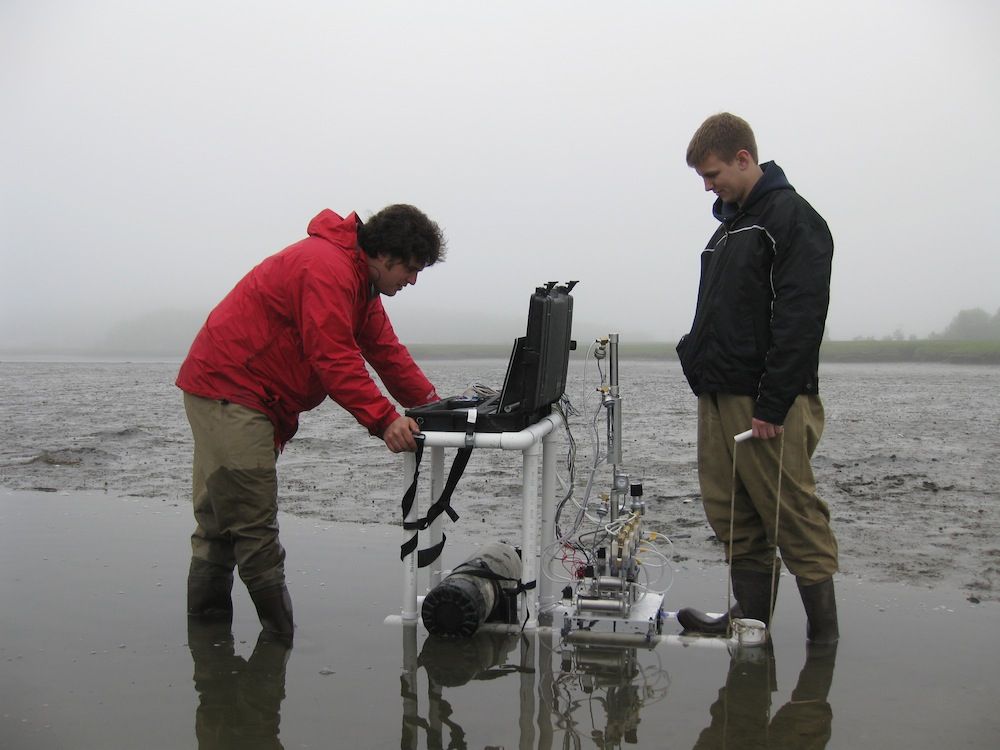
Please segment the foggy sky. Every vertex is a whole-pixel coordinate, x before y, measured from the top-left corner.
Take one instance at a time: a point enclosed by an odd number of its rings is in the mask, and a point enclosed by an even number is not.
[[[995,2],[468,2],[300,1],[2,0],[0,15],[0,347],[86,344],[122,320],[170,309],[202,317],[256,262],[305,236],[306,223],[323,208],[366,216],[393,202],[414,203],[440,223],[449,240],[449,258],[387,304],[401,338],[414,342],[448,340],[447,316],[495,316],[522,324],[530,290],[545,280],[580,279],[576,297],[577,338],[617,330],[625,338],[673,341],[690,326],[698,281],[698,256],[715,225],[701,181],[684,163],[686,144],[705,116],[728,109],[754,126],[762,160],[777,160],[793,184],[829,221],[836,245],[828,331],[834,339],[941,331],[961,308],[1000,308],[1000,267],[989,188],[1000,173],[996,139],[1000,129],[1000,10]]]

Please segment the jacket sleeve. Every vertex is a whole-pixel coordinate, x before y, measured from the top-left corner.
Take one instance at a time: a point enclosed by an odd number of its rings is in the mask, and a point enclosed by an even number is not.
[[[300,298],[297,310],[304,351],[328,395],[351,414],[373,435],[380,436],[399,415],[395,407],[382,393],[368,372],[356,334],[363,326],[362,314],[365,304],[359,299],[365,292],[349,268],[319,257],[305,267],[299,281]]]
[[[787,412],[798,395],[815,388],[816,368],[829,303],[833,240],[825,221],[807,204],[800,204],[791,211],[787,221],[776,225],[775,248],[771,276],[773,299],[771,315],[771,341],[768,349],[754,414],[756,418],[775,424],[783,424]]]
[[[368,313],[358,338],[364,356],[376,371],[391,394],[400,404],[407,408],[423,405],[438,399],[436,389],[416,363],[405,346],[400,343],[386,313],[380,297],[376,297],[368,304]]]

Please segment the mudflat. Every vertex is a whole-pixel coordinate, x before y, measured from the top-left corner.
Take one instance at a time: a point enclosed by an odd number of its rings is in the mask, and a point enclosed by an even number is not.
[[[827,364],[821,367],[820,387],[826,410],[826,428],[814,459],[819,494],[829,506],[840,547],[842,575],[863,580],[952,589],[975,601],[1000,601],[1000,381],[1000,366],[937,364]],[[152,498],[170,504],[188,503],[191,447],[179,391],[173,386],[177,362],[0,362],[0,377],[5,387],[2,423],[6,439],[0,447],[0,487],[44,491],[103,491],[120,496]],[[670,537],[673,562],[690,567],[711,567],[723,560],[723,552],[704,519],[700,506],[695,453],[695,402],[675,361],[625,360],[620,369],[624,417],[624,467],[644,485],[648,525]],[[303,416],[300,430],[279,459],[280,508],[288,513],[311,518],[366,524],[396,522],[405,480],[401,458],[392,456],[331,401]],[[472,539],[517,541],[520,525],[520,454],[500,451],[475,451],[454,498],[462,533]],[[576,493],[579,498],[602,444],[605,416],[594,396],[601,374],[595,362],[574,362],[566,388],[579,413],[569,419],[577,446]],[[475,381],[500,386],[506,362],[494,359],[430,360],[422,364],[441,394],[459,393]],[[606,491],[610,478],[603,464],[595,476],[595,493]]]

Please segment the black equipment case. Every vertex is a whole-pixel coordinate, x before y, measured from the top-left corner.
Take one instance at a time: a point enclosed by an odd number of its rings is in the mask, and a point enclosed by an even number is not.
[[[576,348],[571,338],[573,299],[570,293],[577,282],[572,280],[563,286],[551,282],[535,290],[530,299],[526,335],[515,340],[502,390],[497,396],[455,396],[406,411],[406,415],[414,419],[423,431],[466,432],[494,432],[519,431],[547,416],[565,391],[570,351]],[[470,423],[469,410],[476,409],[475,424]]]

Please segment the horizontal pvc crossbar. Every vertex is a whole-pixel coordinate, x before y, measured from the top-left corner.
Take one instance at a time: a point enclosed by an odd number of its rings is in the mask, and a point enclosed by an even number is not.
[[[473,446],[477,448],[487,448],[509,450],[525,450],[563,424],[563,416],[558,413],[553,413],[520,431],[494,433],[478,432],[473,435]],[[466,445],[466,433],[460,432],[427,431],[423,433],[426,446],[460,448]]]

